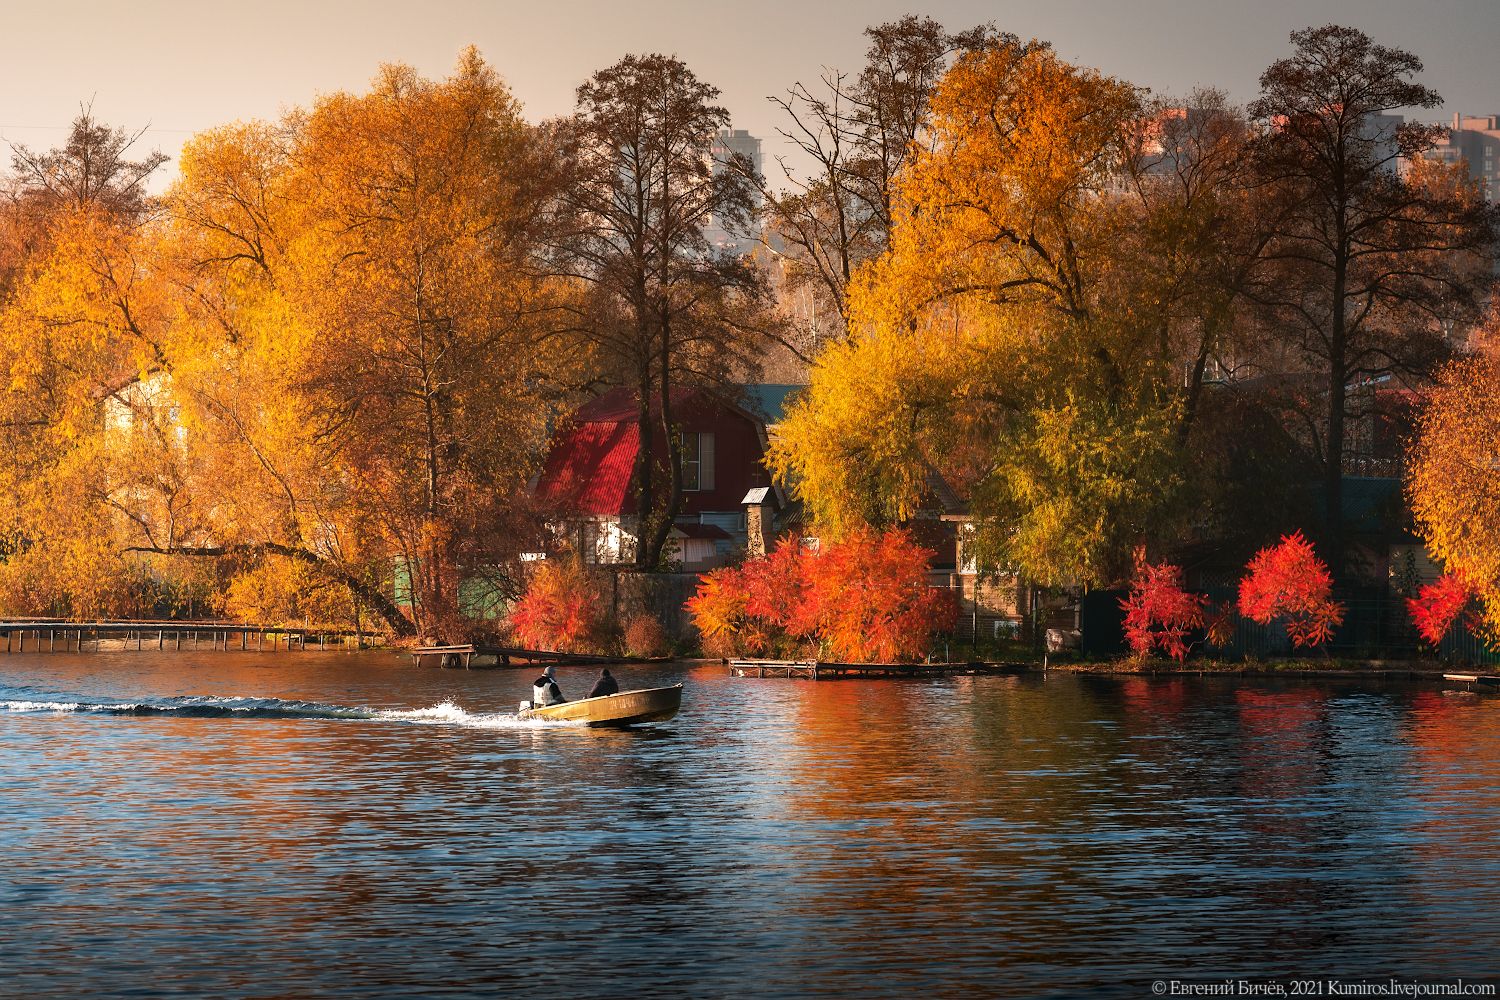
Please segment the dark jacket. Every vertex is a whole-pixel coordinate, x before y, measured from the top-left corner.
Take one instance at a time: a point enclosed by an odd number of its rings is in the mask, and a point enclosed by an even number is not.
[[[590,698],[615,694],[619,691],[618,683],[606,669],[595,683],[586,697]]]

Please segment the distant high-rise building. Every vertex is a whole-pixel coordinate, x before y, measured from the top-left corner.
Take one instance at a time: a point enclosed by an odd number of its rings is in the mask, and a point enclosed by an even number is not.
[[[762,168],[761,138],[752,136],[744,129],[720,129],[711,150],[716,170],[722,170],[732,156],[739,155],[748,159],[758,174]]]
[[[1500,202],[1500,115],[1470,116],[1455,113],[1446,138],[1440,138],[1438,144],[1427,154],[1432,158],[1448,163],[1466,162],[1470,176],[1484,185],[1485,197],[1491,202]]]
[[[761,139],[742,129],[720,129],[711,148],[713,171],[717,175],[728,168],[731,160],[737,156],[747,159],[757,175],[762,169]],[[740,253],[749,253],[757,241],[745,233],[730,232],[723,219],[710,218],[704,232],[710,243],[721,251],[730,250]]]

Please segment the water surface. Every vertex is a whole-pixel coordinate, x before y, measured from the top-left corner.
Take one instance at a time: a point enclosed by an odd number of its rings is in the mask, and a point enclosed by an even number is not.
[[[421,671],[388,654],[127,653],[6,655],[0,666],[0,996],[479,997],[510,988],[536,995],[1069,995],[1108,984],[1133,997],[1154,978],[1271,975],[1494,975],[1500,908],[1500,700],[1382,682],[1053,676],[822,682],[731,678],[718,666],[619,667],[622,687],[685,683],[684,711],[674,722],[623,734],[514,720],[515,703],[529,694],[529,671]],[[561,668],[563,689],[579,696],[595,672]]]

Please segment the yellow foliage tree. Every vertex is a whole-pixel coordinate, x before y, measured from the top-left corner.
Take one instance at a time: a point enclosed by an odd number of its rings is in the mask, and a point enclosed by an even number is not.
[[[1420,531],[1431,553],[1478,594],[1490,635],[1500,637],[1500,315],[1493,315],[1478,337],[1476,353],[1443,368],[1420,419],[1418,436],[1411,456],[1407,490]]]
[[[1175,437],[1181,406],[1150,299],[1127,279],[1120,247],[1135,218],[1116,194],[1141,107],[1138,92],[1127,84],[1066,63],[1045,46],[1004,41],[961,56],[933,95],[931,150],[919,150],[904,172],[890,250],[859,273],[850,294],[851,339],[823,354],[814,368],[810,390],[793,409],[773,450],[772,462],[835,535],[863,522],[888,523],[910,517],[922,503],[934,468],[971,497],[981,555],[1045,583],[1091,583],[1115,575],[1175,484]]]
[[[3,474],[11,495],[0,504],[7,550],[0,566],[0,597],[87,613],[143,599],[143,580],[174,594],[185,581],[223,580],[220,604],[235,615],[328,621],[368,608],[399,635],[460,633],[468,628],[458,591],[483,576],[503,591],[540,529],[524,488],[544,453],[547,420],[582,356],[558,336],[554,315],[572,290],[545,275],[540,231],[555,172],[543,134],[525,123],[504,84],[471,48],[447,80],[427,81],[405,66],[384,67],[368,94],[334,94],[277,122],[227,126],[196,136],[183,151],[180,179],[160,204],[134,197],[63,199],[42,183],[33,198],[47,209],[47,244],[10,271],[0,337],[0,362],[9,379],[0,426],[17,461]],[[216,569],[183,573],[184,559]],[[328,596],[330,583],[351,597]]]
[[[11,459],[0,473],[0,529],[5,557],[0,562],[0,606],[13,613],[52,613],[92,616],[139,613],[180,597],[161,560],[120,557],[131,528],[116,504],[121,486],[117,470],[130,459],[115,452],[130,425],[160,431],[153,385],[165,369],[170,305],[154,262],[159,250],[160,218],[153,204],[139,195],[139,183],[162,159],[155,155],[137,164],[123,161],[133,137],[100,126],[84,113],[63,149],[43,156],[21,149],[5,228],[23,232],[22,251],[12,258],[0,326],[0,370],[6,381],[0,400],[0,431]]]

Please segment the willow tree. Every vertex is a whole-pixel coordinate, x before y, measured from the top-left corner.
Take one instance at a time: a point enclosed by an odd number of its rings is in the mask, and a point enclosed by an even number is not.
[[[931,149],[917,152],[902,176],[890,250],[859,273],[850,296],[850,341],[825,353],[814,368],[811,390],[786,420],[772,459],[835,534],[857,523],[902,521],[920,509],[934,468],[970,496],[978,548],[987,562],[1014,567],[1040,583],[1090,583],[1112,577],[1175,485],[1174,444],[1181,407],[1172,358],[1158,350],[1157,331],[1123,272],[1117,249],[1133,217],[1117,195],[1142,103],[1131,85],[1067,63],[1044,46],[1006,41],[961,56],[932,96]]]

